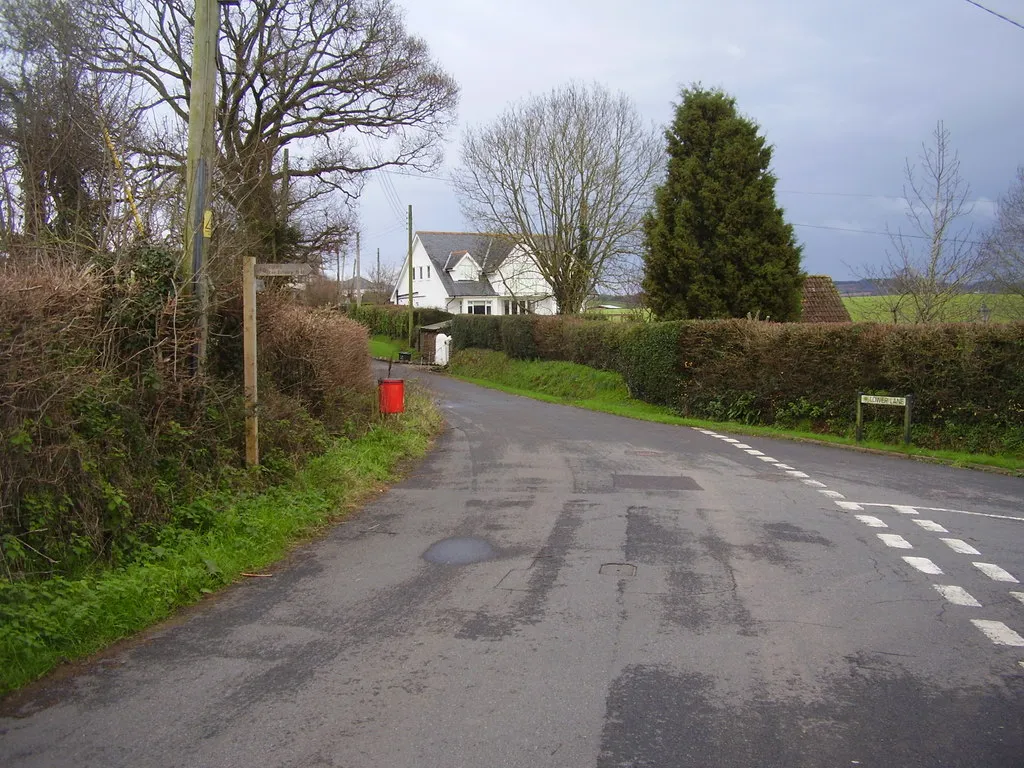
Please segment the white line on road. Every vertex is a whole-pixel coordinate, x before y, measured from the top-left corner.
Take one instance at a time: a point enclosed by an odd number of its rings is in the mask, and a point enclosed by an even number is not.
[[[806,485],[817,488],[825,488],[826,486],[825,484],[815,480],[809,479],[804,479],[802,482]]]
[[[941,525],[933,521],[925,519],[914,519],[913,522],[925,530],[933,532],[948,533],[948,530]]]
[[[794,470],[787,470],[785,473],[791,476],[799,478],[807,478],[810,476],[802,471]]]
[[[912,544],[898,534],[877,534],[878,538],[889,547],[905,549],[909,549],[913,548]]]
[[[868,515],[856,515],[856,518],[870,527],[881,528],[888,528],[888,525],[883,521],[880,518]]]
[[[786,464],[780,463],[777,466],[777,467],[784,470],[792,470],[795,468],[791,466]]]
[[[1010,595],[1017,599],[1020,602],[1024,603],[1024,592],[1010,591]]]
[[[740,443],[738,443],[734,446],[741,449],[751,449],[751,446],[746,444]]]
[[[971,622],[987,636],[993,643],[1003,645],[1018,647],[1024,647],[1024,638],[1002,622],[986,620],[971,619]]]
[[[736,444],[740,443],[740,441],[735,439],[726,437],[727,438],[723,438],[724,441],[730,443]]]
[[[981,554],[977,549],[962,540],[954,538],[941,538],[940,540],[942,541],[954,551],[961,554],[977,555]]]
[[[836,499],[844,499],[845,497],[844,495],[838,492],[831,490],[821,490],[819,492],[831,498]]]
[[[936,590],[949,602],[958,605],[972,607],[981,607],[981,603],[961,587],[950,585],[933,585]]]
[[[979,562],[975,562],[972,564],[990,578],[997,581],[1013,583],[1018,583],[1018,580],[1011,574],[999,566],[994,564]]]
[[[976,512],[944,508],[913,507],[883,503],[862,502],[863,506],[888,507],[907,514],[916,514],[920,511],[939,512],[944,512],[974,516],[979,516],[991,518],[1024,522],[1024,517],[1015,517],[1015,516]]]
[[[934,575],[942,575],[943,571],[933,562],[929,558],[920,557],[904,556],[903,560],[916,569],[924,573]]]
[[[855,511],[862,511],[863,507],[859,504],[854,502],[844,501],[836,501],[835,503],[841,508],[846,510]]]
[[[770,463],[777,463],[778,460],[773,458],[773,457],[761,455],[763,456],[761,456],[756,457],[763,461]]]
[[[745,452],[751,455],[758,456],[764,456],[763,452],[759,451],[755,449],[746,449],[746,451]]]

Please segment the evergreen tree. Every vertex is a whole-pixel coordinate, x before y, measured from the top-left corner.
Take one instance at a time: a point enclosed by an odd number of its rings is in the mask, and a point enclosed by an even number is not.
[[[759,134],[757,124],[737,113],[735,99],[720,90],[706,90],[698,85],[684,89],[671,126],[666,132],[669,159],[666,180],[656,189],[654,209],[645,218],[646,262],[643,286],[651,309],[659,319],[743,317],[751,313],[783,322],[799,319],[803,275],[800,269],[801,250],[775,199],[775,178],[769,169],[773,150]]]

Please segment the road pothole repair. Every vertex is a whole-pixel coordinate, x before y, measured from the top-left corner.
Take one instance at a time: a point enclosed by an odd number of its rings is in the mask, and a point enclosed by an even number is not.
[[[475,537],[452,537],[434,543],[423,555],[424,559],[432,563],[444,565],[464,565],[488,560],[493,558],[496,554],[494,549],[490,543],[483,539]]]

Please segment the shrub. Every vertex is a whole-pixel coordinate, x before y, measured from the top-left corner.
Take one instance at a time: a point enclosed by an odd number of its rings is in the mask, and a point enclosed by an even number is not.
[[[500,323],[501,349],[509,358],[516,359],[529,360],[537,358],[537,348],[534,340],[533,329],[530,316],[503,316]]]
[[[653,323],[631,327],[622,340],[620,357],[621,371],[631,396],[651,403],[665,405],[676,405],[679,387],[680,338],[683,322]]]
[[[259,316],[259,362],[262,375],[269,378],[278,391],[299,400],[312,415],[335,432],[352,432],[364,426],[372,413],[375,389],[366,328],[354,320],[327,309],[310,309],[288,301],[264,300]]]
[[[473,348],[497,351],[502,351],[502,340],[500,326],[501,316],[455,315],[452,321],[451,329],[453,350]]]

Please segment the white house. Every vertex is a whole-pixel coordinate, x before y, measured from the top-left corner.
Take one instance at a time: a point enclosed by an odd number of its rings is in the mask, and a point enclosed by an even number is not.
[[[502,235],[471,233],[422,231],[415,234],[412,256],[413,280],[413,306],[443,309],[448,312],[492,315],[529,313],[542,314],[556,314],[557,306],[548,283],[540,274],[526,252]],[[408,257],[403,265],[399,281],[391,295],[391,303],[408,304]]]

